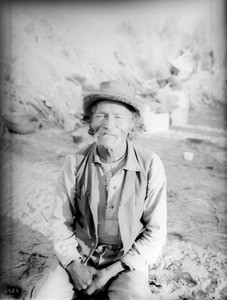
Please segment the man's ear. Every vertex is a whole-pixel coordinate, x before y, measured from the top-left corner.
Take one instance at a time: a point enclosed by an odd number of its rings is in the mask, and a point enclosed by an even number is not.
[[[90,123],[88,133],[88,134],[92,135],[93,137],[95,133],[93,128],[92,127]]]
[[[129,129],[130,127],[130,132],[134,131],[135,125],[135,124],[134,120],[131,120],[131,123]]]
[[[135,128],[136,124],[136,118],[134,114],[132,112],[131,118],[130,127],[129,127],[132,132],[134,128]]]

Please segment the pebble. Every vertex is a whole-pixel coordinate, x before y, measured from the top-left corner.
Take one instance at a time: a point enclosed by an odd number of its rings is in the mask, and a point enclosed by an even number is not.
[[[184,159],[187,161],[192,161],[194,157],[194,154],[191,152],[185,151],[183,155]]]

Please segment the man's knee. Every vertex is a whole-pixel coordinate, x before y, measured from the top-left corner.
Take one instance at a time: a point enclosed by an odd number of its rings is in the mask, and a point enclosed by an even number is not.
[[[30,300],[31,299],[35,300],[54,299],[54,300],[61,299],[67,299],[71,300],[73,297],[74,293],[74,289],[72,284],[71,284],[69,275],[65,269],[58,263],[56,263],[49,269],[45,272],[43,277],[41,279],[36,285],[31,294]]]
[[[110,300],[118,299],[129,300],[143,299],[144,300],[151,299],[151,292],[149,286],[148,279],[145,273],[134,270],[135,271],[124,272],[117,277],[112,283],[108,289],[108,295]]]

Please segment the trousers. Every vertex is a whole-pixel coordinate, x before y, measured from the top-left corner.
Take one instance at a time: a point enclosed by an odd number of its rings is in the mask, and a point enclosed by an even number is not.
[[[98,292],[94,295],[89,296],[84,294],[79,293],[75,290],[68,273],[57,261],[51,268],[47,270],[42,278],[36,285],[32,292],[26,299],[39,300],[88,300],[96,300],[94,299],[102,300],[106,299],[113,300],[148,300],[152,299],[152,295],[149,286],[148,279],[145,273],[134,270],[120,273],[120,274],[108,283],[106,290]]]

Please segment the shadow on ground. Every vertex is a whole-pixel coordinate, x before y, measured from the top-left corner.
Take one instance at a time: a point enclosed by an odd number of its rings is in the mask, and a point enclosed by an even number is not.
[[[22,299],[32,287],[41,277],[44,270],[50,265],[53,258],[52,242],[45,236],[39,232],[33,230],[28,226],[21,223],[20,221],[1,215],[0,227],[1,229],[0,236],[1,254],[0,259],[1,273],[0,280],[1,284],[0,291],[0,299],[9,299],[13,298]]]

